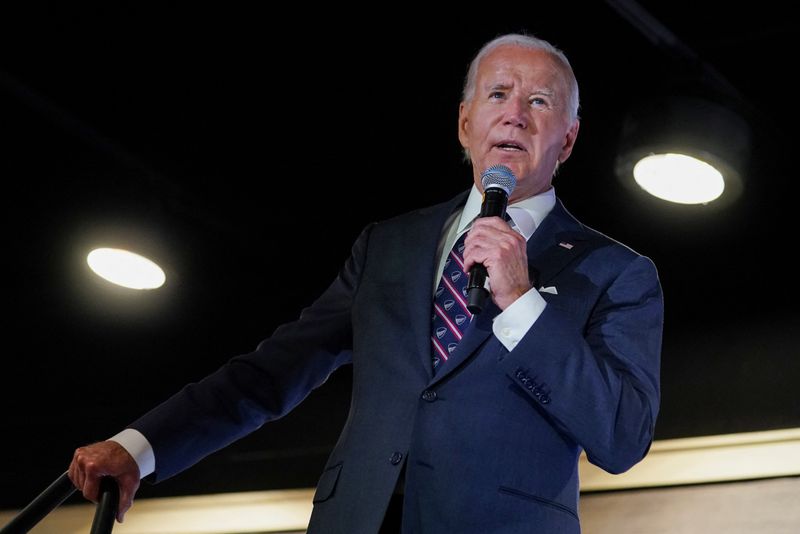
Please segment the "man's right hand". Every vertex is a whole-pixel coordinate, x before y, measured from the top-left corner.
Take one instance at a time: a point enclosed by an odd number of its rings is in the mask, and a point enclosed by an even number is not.
[[[116,521],[122,523],[125,514],[133,504],[133,498],[140,485],[140,474],[138,465],[132,456],[119,444],[113,441],[103,441],[76,449],[71,463],[68,470],[69,477],[73,483],[83,494],[86,498],[93,502],[98,502],[100,481],[103,476],[112,476],[118,482],[120,495]]]

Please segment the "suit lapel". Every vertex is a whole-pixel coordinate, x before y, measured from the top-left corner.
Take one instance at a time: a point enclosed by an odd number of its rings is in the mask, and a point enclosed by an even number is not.
[[[581,225],[566,211],[561,202],[557,201],[555,206],[534,233],[528,243],[527,250],[529,267],[532,281],[538,289],[550,282],[554,277],[570,263],[581,256],[589,244],[588,235]]]

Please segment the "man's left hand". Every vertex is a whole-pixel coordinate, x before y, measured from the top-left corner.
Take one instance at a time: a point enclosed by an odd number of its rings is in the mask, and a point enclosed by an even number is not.
[[[528,271],[526,245],[526,239],[513,229],[500,217],[483,217],[475,220],[465,240],[464,260],[467,273],[475,263],[482,263],[486,268],[490,282],[491,296],[502,311],[531,288]]]

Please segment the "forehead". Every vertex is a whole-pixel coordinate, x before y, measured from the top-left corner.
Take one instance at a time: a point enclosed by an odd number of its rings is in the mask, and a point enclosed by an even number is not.
[[[566,81],[564,73],[557,59],[544,50],[534,49],[512,45],[503,45],[489,52],[480,62],[477,75],[480,88],[500,84],[512,84],[519,83],[526,84],[545,85],[559,92],[566,90]]]

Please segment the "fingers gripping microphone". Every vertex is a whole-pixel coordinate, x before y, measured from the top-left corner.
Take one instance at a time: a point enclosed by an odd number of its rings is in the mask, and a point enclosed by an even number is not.
[[[485,170],[481,179],[484,190],[483,200],[479,217],[505,216],[508,200],[516,185],[516,178],[510,169],[503,165],[494,165]],[[474,314],[480,313],[486,305],[490,296],[485,284],[488,275],[484,264],[475,264],[470,268],[467,288],[468,310]]]

